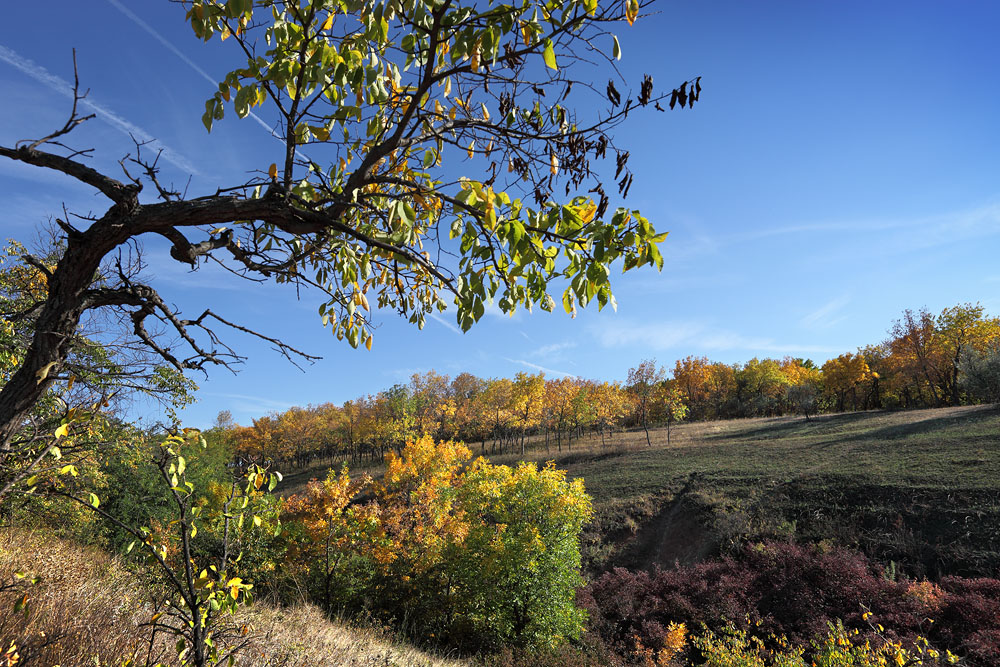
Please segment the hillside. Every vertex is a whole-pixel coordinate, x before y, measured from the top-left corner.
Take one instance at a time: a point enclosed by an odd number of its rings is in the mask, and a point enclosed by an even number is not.
[[[666,428],[651,430],[652,446],[648,447],[641,430],[613,434],[603,445],[600,436],[590,434],[559,451],[542,447],[542,438],[530,438],[526,460],[553,460],[572,477],[582,477],[594,501],[595,517],[584,534],[585,558],[592,573],[613,565],[640,567],[694,562],[747,539],[788,538],[853,547],[915,576],[991,575],[1000,564],[1000,409],[996,406],[965,406],[907,411],[868,411],[804,417],[779,417],[683,423],[672,426],[668,446]],[[288,474],[281,490],[285,495],[299,491],[310,477],[323,477],[327,467],[319,465]],[[522,457],[513,454],[489,457],[495,463],[514,463]],[[378,476],[382,468],[369,466],[362,469]]]
[[[13,642],[22,665],[120,665],[127,657],[144,665],[163,660],[166,665],[176,664],[173,637],[161,632],[151,640],[149,627],[155,590],[136,585],[136,577],[101,550],[82,547],[43,533],[7,529],[0,533],[0,621],[0,661]],[[283,609],[260,602],[242,610],[226,626],[220,640],[233,649],[239,665],[262,667],[304,667],[314,665],[330,665],[402,667],[456,667],[464,662],[436,657],[396,641],[381,631],[332,622],[318,608],[303,604]],[[16,572],[41,579],[34,587],[16,578]],[[27,606],[23,613],[14,605],[27,595]]]
[[[556,458],[557,465],[584,479],[598,514],[589,533],[592,568],[614,563],[637,567],[693,561],[747,538],[786,537],[858,547],[881,562],[893,562],[913,574],[931,576],[946,573],[969,575],[991,574],[1000,562],[1000,411],[994,405],[899,412],[863,412],[804,418],[790,417],[683,424],[673,428],[669,447],[664,429],[657,431],[653,446],[647,449],[642,434],[627,434],[606,449],[588,442],[575,453]]]

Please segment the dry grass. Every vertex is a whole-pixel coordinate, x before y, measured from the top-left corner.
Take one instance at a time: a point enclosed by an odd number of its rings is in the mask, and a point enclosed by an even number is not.
[[[151,645],[149,632],[143,625],[152,615],[147,592],[136,577],[115,560],[97,549],[81,547],[39,532],[0,530],[0,656],[14,642],[21,657],[17,667],[119,665],[129,658],[137,665],[155,664],[159,659],[173,666],[173,638],[161,633]],[[433,656],[392,640],[391,636],[374,629],[358,629],[329,621],[320,610],[307,604],[284,610],[260,602],[241,611],[229,625],[249,628],[246,636],[240,637],[235,663],[247,667],[299,667],[329,665],[400,667],[452,667],[465,663]],[[16,571],[41,578],[39,584],[28,586],[24,579],[14,588],[3,586],[14,582]],[[14,604],[27,594],[26,612],[14,612]]]

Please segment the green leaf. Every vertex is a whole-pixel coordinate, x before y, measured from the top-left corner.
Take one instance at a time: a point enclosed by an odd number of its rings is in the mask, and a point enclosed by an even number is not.
[[[88,497],[88,501],[91,506],[95,508],[99,507],[100,503],[99,499],[97,495],[93,493],[89,493]]]
[[[551,69],[558,70],[553,44],[551,39],[546,39],[543,57],[546,65]]]
[[[613,41],[613,55],[616,60],[621,60],[621,49],[619,41],[616,35],[612,35]]]

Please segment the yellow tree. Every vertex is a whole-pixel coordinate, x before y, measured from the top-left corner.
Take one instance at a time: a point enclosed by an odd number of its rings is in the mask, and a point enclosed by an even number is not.
[[[544,407],[545,387],[544,373],[534,375],[523,372],[518,372],[515,377],[512,387],[511,411],[519,427],[520,433],[520,452],[523,457],[525,453],[525,436],[528,430],[535,427],[539,424]]]
[[[612,383],[604,382],[595,386],[591,394],[596,420],[601,433],[602,441],[602,446],[606,444],[605,437],[605,431],[621,424],[628,414],[628,399],[625,392],[619,383]]]
[[[676,387],[663,384],[659,397],[663,407],[664,416],[667,424],[667,443],[670,444],[671,438],[671,424],[684,420],[687,416],[689,412],[685,394]]]
[[[442,427],[447,411],[446,403],[449,391],[450,381],[448,376],[438,374],[434,369],[422,374],[413,374],[410,383],[411,405],[415,423],[416,433],[436,435]]]
[[[546,381],[545,391],[546,411],[548,428],[555,431],[557,440],[557,449],[561,452],[563,435],[568,429],[572,421],[574,399],[578,389],[573,379],[568,377]]]
[[[817,410],[817,402],[821,372],[811,359],[785,357],[779,364],[779,369],[787,383],[784,389],[784,397],[791,410],[803,413],[808,421],[811,412]]]
[[[486,417],[479,409],[481,405],[479,397],[485,389],[486,383],[481,379],[467,372],[458,375],[453,379],[449,391],[451,399],[454,403],[454,413],[451,421],[453,431],[447,435],[467,442],[476,439],[482,440],[484,450],[488,429]]]
[[[822,370],[822,380],[825,389],[836,397],[838,411],[843,411],[848,393],[852,396],[852,408],[857,410],[857,401],[856,388],[862,383],[870,379],[870,370],[862,354],[845,353],[824,363]]]
[[[513,399],[513,383],[507,378],[495,378],[487,381],[483,391],[477,396],[478,410],[484,417],[484,421],[491,433],[494,441],[493,445],[495,453],[498,444],[502,452],[505,439],[510,435],[513,414],[511,410]]]
[[[735,367],[720,362],[716,362],[711,364],[708,370],[709,400],[713,409],[714,417],[732,416],[727,412],[729,403],[734,399],[736,391]]]
[[[1000,321],[986,317],[984,306],[977,304],[966,303],[944,309],[936,319],[935,352],[933,361],[943,392],[952,405],[958,405],[960,401],[959,368],[963,355],[971,351],[982,353],[1000,334]]]
[[[681,360],[677,360],[673,372],[673,378],[677,388],[682,391],[693,418],[704,418],[707,414],[712,391],[711,376],[712,363],[705,357],[699,357],[689,356]]]
[[[902,317],[894,322],[889,331],[891,337],[888,342],[895,365],[899,372],[903,373],[907,381],[903,389],[907,404],[910,403],[910,389],[916,394],[915,399],[919,402],[924,402],[924,392],[929,393],[932,405],[941,405],[942,395],[933,375],[935,348],[934,339],[936,327],[935,319],[925,307],[916,313],[909,309],[905,310]]]

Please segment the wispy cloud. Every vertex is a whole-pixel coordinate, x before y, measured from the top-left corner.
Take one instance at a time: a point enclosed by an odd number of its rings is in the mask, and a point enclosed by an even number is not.
[[[160,151],[163,159],[186,173],[198,175],[198,171],[190,160],[164,144],[140,127],[132,123],[109,108],[88,97],[80,102],[81,106],[89,108],[103,121],[121,132],[147,144],[152,151]],[[7,47],[0,45],[0,59],[52,90],[69,99],[73,98],[73,86],[67,81],[49,72],[45,68],[22,56]]]
[[[504,357],[505,360],[511,363],[519,364],[532,369],[551,375],[559,377],[577,377],[577,374],[567,372],[549,368],[520,359],[515,359]]]
[[[850,298],[846,294],[833,299],[820,307],[801,318],[800,323],[802,326],[810,329],[816,329],[827,328],[847,318],[843,315],[834,317],[836,312],[840,310],[850,302]]]
[[[719,351],[742,350],[778,354],[807,353],[833,353],[834,348],[807,344],[783,343],[764,337],[748,337],[737,333],[695,322],[667,322],[638,324],[619,320],[590,327],[591,332],[600,344],[606,347],[635,347],[658,351],[682,348],[687,353],[696,353],[702,351]]]
[[[814,237],[818,234],[829,233],[835,234],[862,233],[868,236],[879,233],[905,232],[905,236],[895,235],[899,242],[880,249],[897,251],[937,246],[943,243],[952,243],[979,237],[1000,234],[1000,202],[991,202],[980,206],[919,217],[874,219],[861,219],[805,223],[739,233],[720,240],[728,244],[734,244],[780,236],[807,235]]]
[[[108,2],[128,18],[158,41],[210,84],[214,90],[219,81],[211,76],[159,32],[138,16],[118,0],[108,0]],[[276,134],[271,126],[251,111],[248,115],[272,135],[280,139]]]
[[[437,322],[446,328],[459,335],[463,333],[459,327],[454,323],[449,321],[437,313],[430,313],[430,318]]]
[[[576,347],[578,343],[570,341],[557,343],[542,346],[532,351],[530,355],[537,357],[556,357],[561,356],[562,352]]]
[[[266,412],[273,411],[282,412],[294,407],[293,403],[271,399],[267,397],[230,393],[207,392],[203,395],[228,400],[228,409],[235,414],[259,416]],[[220,405],[225,401],[219,401]]]

